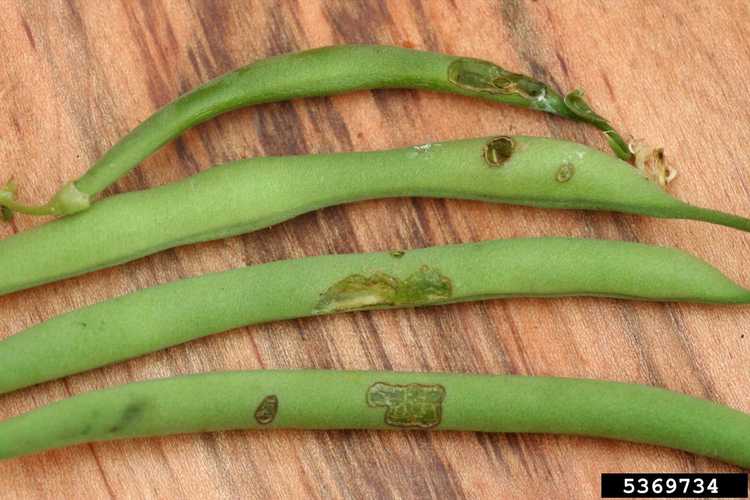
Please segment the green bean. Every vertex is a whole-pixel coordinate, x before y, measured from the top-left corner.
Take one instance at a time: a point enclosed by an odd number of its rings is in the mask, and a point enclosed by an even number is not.
[[[360,200],[404,196],[461,198],[554,208],[610,210],[656,216],[702,220],[750,231],[749,219],[688,205],[672,197],[628,164],[609,155],[575,143],[539,138],[505,136],[492,139],[477,139],[431,144],[387,151],[250,159],[212,168],[184,180],[157,188],[110,197],[81,213],[61,219],[0,241],[0,295],[130,261],[165,249],[196,242],[223,238],[263,228],[323,207]]]
[[[556,238],[502,240],[395,252],[320,256],[275,262],[183,280],[140,291],[59,316],[0,341],[0,393],[110,364],[236,327],[273,321],[350,311],[424,306],[509,297],[601,296],[640,300],[721,303],[750,303],[750,292],[734,283],[709,264],[676,249],[615,241]]]
[[[5,206],[3,213],[7,218],[9,210],[36,215],[70,215],[87,209],[94,197],[135,167],[155,151],[188,129],[223,113],[250,105],[282,101],[296,98],[333,95],[357,90],[386,88],[419,89],[478,97],[496,102],[538,110],[589,123],[603,131],[614,151],[622,158],[628,160],[633,158],[626,143],[602,117],[593,112],[577,90],[564,98],[548,86],[526,76],[509,72],[487,61],[387,46],[341,45],[282,55],[258,61],[207,83],[186,94],[164,107],[119,141],[78,180],[67,184],[46,205],[28,206],[15,201],[15,186],[11,184],[0,192],[0,207]]]
[[[546,377],[317,370],[269,370],[192,375],[123,385],[110,389],[91,392],[54,403],[0,423],[0,459],[83,443],[129,438],[236,429],[370,429],[499,432],[565,434],[614,439],[664,446],[710,457],[745,468],[750,467],[750,416],[722,405],[657,388],[641,385],[589,380]]]

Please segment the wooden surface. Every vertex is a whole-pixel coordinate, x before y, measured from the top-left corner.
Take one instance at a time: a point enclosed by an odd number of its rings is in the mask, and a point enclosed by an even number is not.
[[[422,1],[125,1],[119,2],[2,0],[0,31],[0,182],[13,176],[23,188],[24,199],[45,200],[61,182],[77,177],[119,138],[161,106],[201,82],[259,58],[290,51],[346,42],[384,43],[480,57],[553,83],[563,90],[583,87],[596,107],[623,131],[664,146],[681,173],[671,192],[690,202],[750,215],[750,110],[750,4],[744,1]],[[750,413],[750,308],[573,299],[501,300],[420,310],[363,313],[276,323],[240,329],[89,373],[0,397],[0,417],[8,417],[72,394],[136,380],[216,370],[305,367],[557,375],[647,383],[708,398]],[[584,438],[463,433],[307,432],[228,432],[80,446],[0,463],[0,498],[44,498],[586,498],[598,496],[601,471],[733,471],[718,462],[660,448]],[[557,235],[617,239],[678,246],[713,263],[738,282],[750,285],[750,235],[706,224],[603,213],[545,210],[459,201],[397,199],[326,209],[254,234],[167,251],[127,265],[0,298],[0,338],[77,307],[175,279],[285,258],[341,252],[370,251],[523,236]],[[601,137],[589,128],[528,111],[452,96],[406,91],[379,91],[263,106],[228,114],[186,133],[119,182],[108,194],[160,185],[230,160],[253,156],[378,149],[500,133],[551,135],[606,148]],[[44,222],[21,215],[12,226],[0,225],[0,238]]]

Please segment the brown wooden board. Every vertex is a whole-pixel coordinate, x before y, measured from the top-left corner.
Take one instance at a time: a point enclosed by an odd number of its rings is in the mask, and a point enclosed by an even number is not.
[[[161,106],[198,84],[251,61],[280,53],[338,43],[383,43],[480,57],[548,81],[565,91],[583,87],[595,107],[621,129],[664,147],[679,173],[671,192],[693,203],[750,215],[750,4],[744,0],[502,1],[315,1],[48,1],[0,0],[0,182],[14,176],[27,200],[44,201],[62,182],[76,178],[118,139]],[[73,394],[137,380],[217,370],[315,367],[572,376],[651,384],[713,400],[750,413],[750,308],[628,302],[603,298],[501,300],[426,309],[360,313],[275,323],[235,330],[103,369],[0,396],[0,418],[8,417]],[[732,471],[716,461],[655,447],[573,437],[407,432],[242,432],[237,431],[79,446],[0,463],[0,498],[82,498],[587,498],[598,495],[602,471]],[[544,210],[463,201],[396,199],[325,209],[253,234],[167,251],[129,264],[0,298],[0,338],[74,308],[175,279],[286,258],[345,252],[373,251],[513,237],[550,235],[618,239],[680,247],[716,265],[731,278],[750,285],[750,234],[706,224],[611,214]],[[411,91],[377,91],[262,106],[230,113],[186,133],[118,182],[107,194],[148,188],[170,182],[230,160],[255,156],[379,149],[493,134],[546,135],[607,147],[599,134],[586,126],[524,110],[453,96]],[[0,225],[3,239],[45,221],[19,215],[12,225]]]

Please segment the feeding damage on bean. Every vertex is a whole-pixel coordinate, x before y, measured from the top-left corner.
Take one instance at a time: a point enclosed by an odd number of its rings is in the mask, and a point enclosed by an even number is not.
[[[386,408],[384,420],[387,425],[404,428],[431,428],[439,425],[442,419],[442,404],[446,395],[446,389],[441,385],[427,385],[419,384],[397,385],[379,382],[369,387],[366,395],[367,405],[373,408]]]
[[[634,165],[646,178],[663,188],[666,189],[668,184],[677,176],[677,170],[668,165],[663,148],[658,148],[650,146],[640,141],[633,141],[629,146],[630,150],[634,155]]]
[[[255,419],[259,424],[264,425],[272,423],[276,416],[278,409],[278,397],[275,395],[267,395],[258,406],[254,414]]]
[[[486,163],[491,167],[498,167],[504,164],[507,160],[511,158],[516,147],[515,141],[510,136],[499,136],[489,141],[485,146],[483,152],[483,157]]]
[[[448,68],[448,80],[453,84],[462,89],[474,92],[504,95],[515,95],[533,102],[543,101],[547,95],[547,87],[543,84],[526,76],[507,71],[490,62],[468,58],[461,58],[452,62]]]
[[[383,306],[399,306],[422,305],[447,300],[452,296],[452,281],[435,269],[425,265],[404,279],[381,272],[376,272],[369,276],[358,274],[351,275],[337,282],[321,294],[321,298],[316,307],[316,313],[328,313],[353,310]]]
[[[566,163],[561,165],[558,170],[555,177],[558,183],[564,183],[570,180],[574,176],[575,170],[575,166],[571,163]]]

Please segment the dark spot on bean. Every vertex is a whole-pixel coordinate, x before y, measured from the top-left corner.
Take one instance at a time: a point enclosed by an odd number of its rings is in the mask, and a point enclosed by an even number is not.
[[[500,166],[508,160],[513,154],[515,147],[515,142],[511,137],[505,136],[501,136],[493,139],[488,142],[485,147],[483,153],[484,158],[487,164],[492,167],[496,167]]]
[[[406,252],[401,250],[395,250],[390,252],[390,255],[395,258],[399,258],[404,256]]]
[[[125,429],[143,414],[146,406],[143,402],[132,402],[125,407],[119,419],[108,431],[111,433],[116,433]]]
[[[270,424],[275,419],[278,409],[278,399],[276,395],[269,395],[264,398],[258,406],[254,415],[257,422],[262,425]]]

